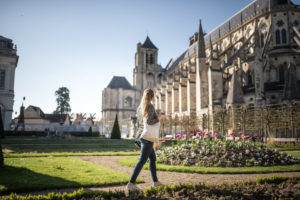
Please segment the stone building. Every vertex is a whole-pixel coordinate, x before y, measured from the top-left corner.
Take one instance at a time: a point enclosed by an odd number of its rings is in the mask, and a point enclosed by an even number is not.
[[[13,40],[0,36],[0,104],[2,117],[4,124],[4,130],[10,130],[10,125],[12,121],[12,116],[14,100],[14,88],[15,74],[15,70],[17,66],[19,57],[16,52],[17,52],[16,45],[15,47],[12,41]]]
[[[256,0],[247,6],[210,32],[205,35],[200,20],[199,31],[189,38],[189,47],[181,54],[171,59],[165,69],[162,81],[154,86],[156,92],[155,105],[157,110],[166,115],[188,115],[193,112],[200,116],[204,114],[213,114],[225,107],[229,109],[239,105],[260,105],[280,103],[284,101],[299,101],[300,65],[300,59],[298,47],[293,38],[295,34],[292,28],[300,29],[300,7],[288,0]]]
[[[144,44],[138,43],[135,58],[135,66],[133,76],[133,85],[136,90],[136,102],[139,102],[143,90],[148,87],[155,90],[155,107],[161,114],[169,116],[180,116],[195,114],[200,117],[217,113],[224,108],[230,109],[241,105],[259,105],[278,104],[284,102],[300,101],[300,60],[299,47],[294,39],[296,29],[300,32],[300,7],[289,0],[255,0],[223,23],[208,33],[203,32],[201,21],[197,32],[189,38],[188,47],[183,53],[171,59],[165,68],[157,64],[158,50],[148,37]]]
[[[125,119],[130,118],[130,117],[135,115],[135,111],[137,107],[136,102],[139,97],[138,97],[135,89],[128,81],[125,77],[115,76],[114,76],[111,81],[108,85],[102,92],[102,117],[104,124],[106,124],[110,121],[114,120],[117,114],[119,119]]]

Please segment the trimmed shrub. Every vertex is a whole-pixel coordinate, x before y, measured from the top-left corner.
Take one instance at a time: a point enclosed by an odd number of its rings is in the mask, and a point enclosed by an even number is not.
[[[278,176],[270,176],[272,177],[258,178],[257,178],[256,182],[259,184],[279,184],[289,179],[288,177]]]
[[[118,116],[116,115],[112,131],[111,135],[111,139],[121,139],[121,135],[118,121]]]

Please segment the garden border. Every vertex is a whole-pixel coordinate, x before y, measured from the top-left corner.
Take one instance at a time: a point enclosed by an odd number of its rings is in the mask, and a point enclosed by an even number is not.
[[[266,167],[254,166],[256,167],[209,167],[187,166],[183,166],[169,165],[157,163],[156,167],[158,171],[163,171],[178,172],[189,173],[210,174],[249,174],[260,173],[264,174],[265,173],[286,172],[300,172],[300,164],[288,165],[281,165]],[[118,161],[121,165],[130,167],[134,167],[137,163],[138,157],[132,156],[127,156],[125,157],[118,160]],[[143,169],[149,169],[149,165],[144,165]]]

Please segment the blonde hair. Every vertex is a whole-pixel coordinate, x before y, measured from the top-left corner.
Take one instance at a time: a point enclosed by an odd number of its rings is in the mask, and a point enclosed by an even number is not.
[[[153,97],[154,97],[154,93],[152,89],[148,88],[146,90],[145,88],[143,95],[141,103],[141,106],[143,115],[146,115],[148,113],[148,109],[149,105],[150,104]]]

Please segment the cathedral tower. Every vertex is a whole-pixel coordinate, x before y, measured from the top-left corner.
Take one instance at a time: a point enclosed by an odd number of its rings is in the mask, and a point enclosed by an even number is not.
[[[152,42],[148,36],[147,37],[143,44],[139,43],[137,45],[137,51],[135,55],[135,66],[133,76],[133,85],[136,89],[138,93],[139,93],[141,97],[144,90],[144,89],[148,88],[152,88],[162,81],[162,73],[161,75],[162,68],[161,66],[157,64],[158,53],[158,49]]]

